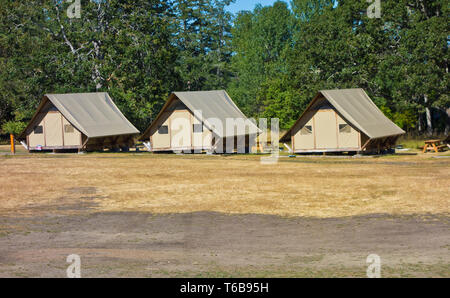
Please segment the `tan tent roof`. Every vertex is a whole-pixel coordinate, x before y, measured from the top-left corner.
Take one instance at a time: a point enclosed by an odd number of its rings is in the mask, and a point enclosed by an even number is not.
[[[217,90],[213,91],[204,91],[182,92],[174,92],[170,97],[166,104],[162,109],[160,113],[143,135],[145,138],[150,129],[168,105],[171,99],[175,96],[184,103],[191,112],[197,111],[201,111],[201,121],[219,137],[230,137],[234,135],[234,132],[229,136],[225,128],[226,123],[226,119],[243,119],[247,125],[246,129],[246,133],[250,132],[259,133],[260,131],[257,126],[246,117],[235,104],[225,90]],[[222,132],[215,129],[213,123],[207,120],[212,118],[220,120],[220,121],[224,127]]]
[[[305,111],[306,112],[309,108],[320,96],[322,94],[344,118],[356,127],[370,138],[380,138],[404,134],[405,132],[385,116],[369,97],[363,89],[344,89],[340,90],[321,90]],[[281,137],[283,141],[289,135],[292,128]],[[304,112],[297,122],[302,118],[305,113]]]
[[[139,132],[125,117],[117,107],[107,93],[78,93],[76,94],[48,94],[43,97],[51,101],[53,104],[69,122],[89,138],[93,138],[111,136],[131,134],[139,134]],[[37,116],[37,114],[46,102],[44,98],[33,119]],[[22,134],[23,136],[28,127]]]

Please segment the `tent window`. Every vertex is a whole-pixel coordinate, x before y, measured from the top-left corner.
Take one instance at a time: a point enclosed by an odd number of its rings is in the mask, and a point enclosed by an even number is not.
[[[43,126],[41,125],[37,126],[34,128],[34,134],[43,134]]]
[[[203,125],[201,124],[193,124],[193,132],[196,133],[202,133],[203,131]]]
[[[65,124],[64,127],[64,132],[67,133],[74,133],[74,127],[70,124]]]
[[[158,129],[158,133],[162,135],[168,134],[168,126],[166,125],[162,125],[164,126],[160,126]]]
[[[306,126],[305,126],[300,130],[300,134],[303,135],[308,135],[312,134],[312,126],[308,125]]]
[[[351,133],[351,129],[350,125],[346,124],[339,124],[339,132],[342,133]]]

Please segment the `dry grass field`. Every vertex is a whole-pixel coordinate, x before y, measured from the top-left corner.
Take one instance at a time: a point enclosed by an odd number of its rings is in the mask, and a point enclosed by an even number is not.
[[[385,276],[449,276],[450,157],[448,153],[351,158],[343,157],[281,157],[276,165],[260,164],[260,156],[155,155],[146,153],[109,154],[27,154],[20,152],[17,156],[0,155],[0,276],[65,276],[65,255],[78,252],[91,261],[85,271],[91,276],[365,276],[365,256],[378,251],[386,257]]]
[[[259,156],[191,156],[136,154],[106,154],[70,155],[39,154],[11,157],[3,156],[0,160],[0,173],[1,213],[27,212],[27,207],[43,205],[58,205],[62,197],[69,201],[71,196],[78,196],[79,192],[67,190],[82,188],[96,189],[95,211],[138,211],[154,213],[183,213],[201,211],[210,211],[234,214],[245,214],[250,213],[286,216],[321,217],[336,217],[383,213],[388,214],[444,214],[450,212],[449,196],[450,190],[450,159],[433,159],[431,154],[424,156],[403,156],[376,158],[333,158],[307,157],[291,159],[283,157],[276,165],[262,165]]]

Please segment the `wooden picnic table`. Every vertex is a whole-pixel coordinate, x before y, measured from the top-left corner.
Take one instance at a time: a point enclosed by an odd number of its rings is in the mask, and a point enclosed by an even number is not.
[[[429,150],[433,150],[437,153],[441,150],[446,147],[446,145],[442,145],[442,140],[434,139],[436,140],[429,140],[425,141],[425,145],[423,151],[423,153],[425,153]]]

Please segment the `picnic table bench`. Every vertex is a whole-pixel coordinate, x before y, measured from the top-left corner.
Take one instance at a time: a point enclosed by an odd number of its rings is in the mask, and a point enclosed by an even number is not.
[[[423,149],[423,153],[427,153],[428,150],[433,150],[437,153],[440,151],[444,151],[445,148],[447,148],[447,145],[441,143],[444,141],[436,139],[434,140],[429,140],[425,141],[425,145]]]

